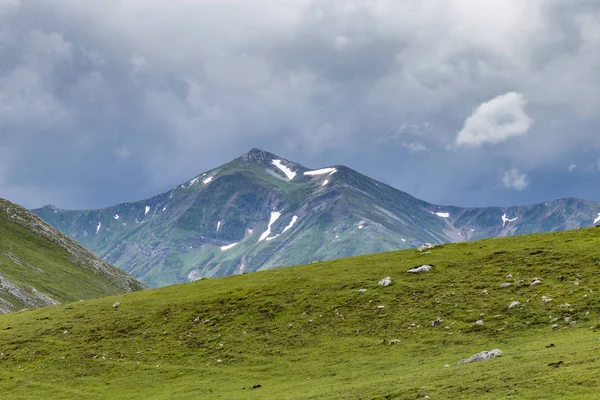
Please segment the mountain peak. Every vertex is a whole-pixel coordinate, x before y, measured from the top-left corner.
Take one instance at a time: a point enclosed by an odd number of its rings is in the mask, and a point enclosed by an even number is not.
[[[281,159],[281,157],[267,151],[260,149],[256,148],[252,148],[251,150],[246,153],[242,155],[242,159],[247,162],[267,163],[267,164],[271,163],[273,159]]]

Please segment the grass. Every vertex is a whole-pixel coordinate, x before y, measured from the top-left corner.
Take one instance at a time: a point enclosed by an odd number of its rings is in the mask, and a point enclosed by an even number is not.
[[[31,297],[35,297],[35,289],[62,303],[117,294],[127,291],[129,280],[137,285],[132,288],[136,290],[142,289],[140,285],[122,272],[102,263],[90,253],[69,239],[57,236],[60,240],[54,241],[35,232],[31,229],[15,222],[9,215],[18,215],[24,220],[36,225],[36,218],[26,210],[0,198],[0,275]],[[15,295],[14,290],[0,287],[0,306],[5,305],[7,309],[16,310],[32,306],[23,300],[23,296]],[[66,243],[81,256],[77,259],[65,246],[59,243]],[[104,270],[100,272],[91,264],[96,260]]]
[[[0,316],[0,390],[3,398],[76,398],[85,399],[123,398],[298,399],[331,398],[357,399],[478,398],[597,398],[597,378],[600,368],[599,302],[600,229],[593,229],[495,239],[435,247],[429,255],[409,250],[304,265],[180,285]],[[502,349],[504,357],[456,367],[459,360],[492,348]],[[407,274],[409,268],[423,264],[434,265],[431,273]],[[386,288],[376,283],[387,275],[394,281]],[[431,322],[440,316],[445,322],[433,328]],[[564,361],[559,368],[548,367],[549,363]],[[542,283],[531,288],[533,278],[540,278]],[[519,301],[522,305],[509,309],[511,301]],[[512,283],[508,288],[499,288],[503,282]],[[551,302],[542,302],[542,296],[552,298]]]

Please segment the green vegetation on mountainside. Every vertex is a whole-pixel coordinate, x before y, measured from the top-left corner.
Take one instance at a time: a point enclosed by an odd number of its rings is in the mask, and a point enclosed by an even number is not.
[[[34,211],[44,220],[73,238],[104,259],[153,287],[186,282],[202,277],[217,277],[304,263],[416,247],[425,242],[437,243],[458,242],[500,236],[591,227],[600,212],[600,204],[578,199],[563,199],[536,205],[508,207],[464,208],[431,204],[342,166],[313,170],[259,149],[254,149],[235,160],[197,176],[167,192],[142,201],[121,204],[97,210],[62,210],[49,206]]]
[[[464,398],[597,398],[597,377],[600,372],[599,296],[600,292],[600,228],[514,237],[446,245],[422,253],[413,249],[214,279],[37,310],[30,310],[0,317],[0,390],[5,398],[134,398],[287,399],[340,398],[413,399],[428,396],[433,399]],[[495,348],[502,350],[504,357],[460,366],[456,362],[475,353]],[[432,272],[409,275],[407,269],[424,264],[433,265]],[[384,288],[378,281],[389,275],[394,283]],[[432,328],[432,323],[439,317],[444,322]],[[529,285],[536,277],[542,282],[535,286]],[[547,365],[560,362],[558,369]]]
[[[0,312],[9,312],[24,308],[45,306],[54,304],[107,296],[141,289],[142,285],[121,271],[103,262],[80,245],[46,224],[28,211],[10,202],[0,199]]]

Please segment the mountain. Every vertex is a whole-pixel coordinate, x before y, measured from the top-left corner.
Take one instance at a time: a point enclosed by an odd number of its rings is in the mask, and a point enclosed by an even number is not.
[[[199,175],[168,192],[143,201],[122,204],[98,210],[63,210],[48,206],[33,211],[47,222],[75,239],[110,263],[118,266],[150,286],[160,286],[194,280],[203,277],[215,277],[329,259],[414,247],[426,242],[437,243],[466,241],[491,237],[564,230],[593,226],[600,213],[600,204],[583,200],[570,198],[535,205],[510,207],[464,208],[430,204],[343,166],[334,166],[314,170],[259,149],[252,150],[229,163]]]
[[[0,313],[6,313],[24,308],[39,307],[129,292],[141,289],[145,286],[122,271],[103,261],[72,239],[47,224],[27,210],[4,199],[0,199]]]
[[[255,399],[585,399],[598,399],[600,282],[598,275],[600,229],[591,228],[572,231],[498,238],[439,246],[424,252],[409,249],[189,283],[0,316],[0,391],[3,399]],[[478,353],[498,348],[503,356],[466,365],[456,365]],[[432,266],[430,271],[419,274],[406,272],[425,263]],[[389,275],[392,284],[381,287],[378,282]]]

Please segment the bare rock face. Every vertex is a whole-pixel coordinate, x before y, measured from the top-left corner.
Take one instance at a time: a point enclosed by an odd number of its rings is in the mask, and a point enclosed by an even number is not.
[[[470,358],[464,359],[458,362],[457,365],[461,365],[474,362],[477,362],[490,359],[496,357],[501,357],[503,354],[501,350],[497,349],[493,349],[489,351],[483,351],[479,353],[473,354]]]

